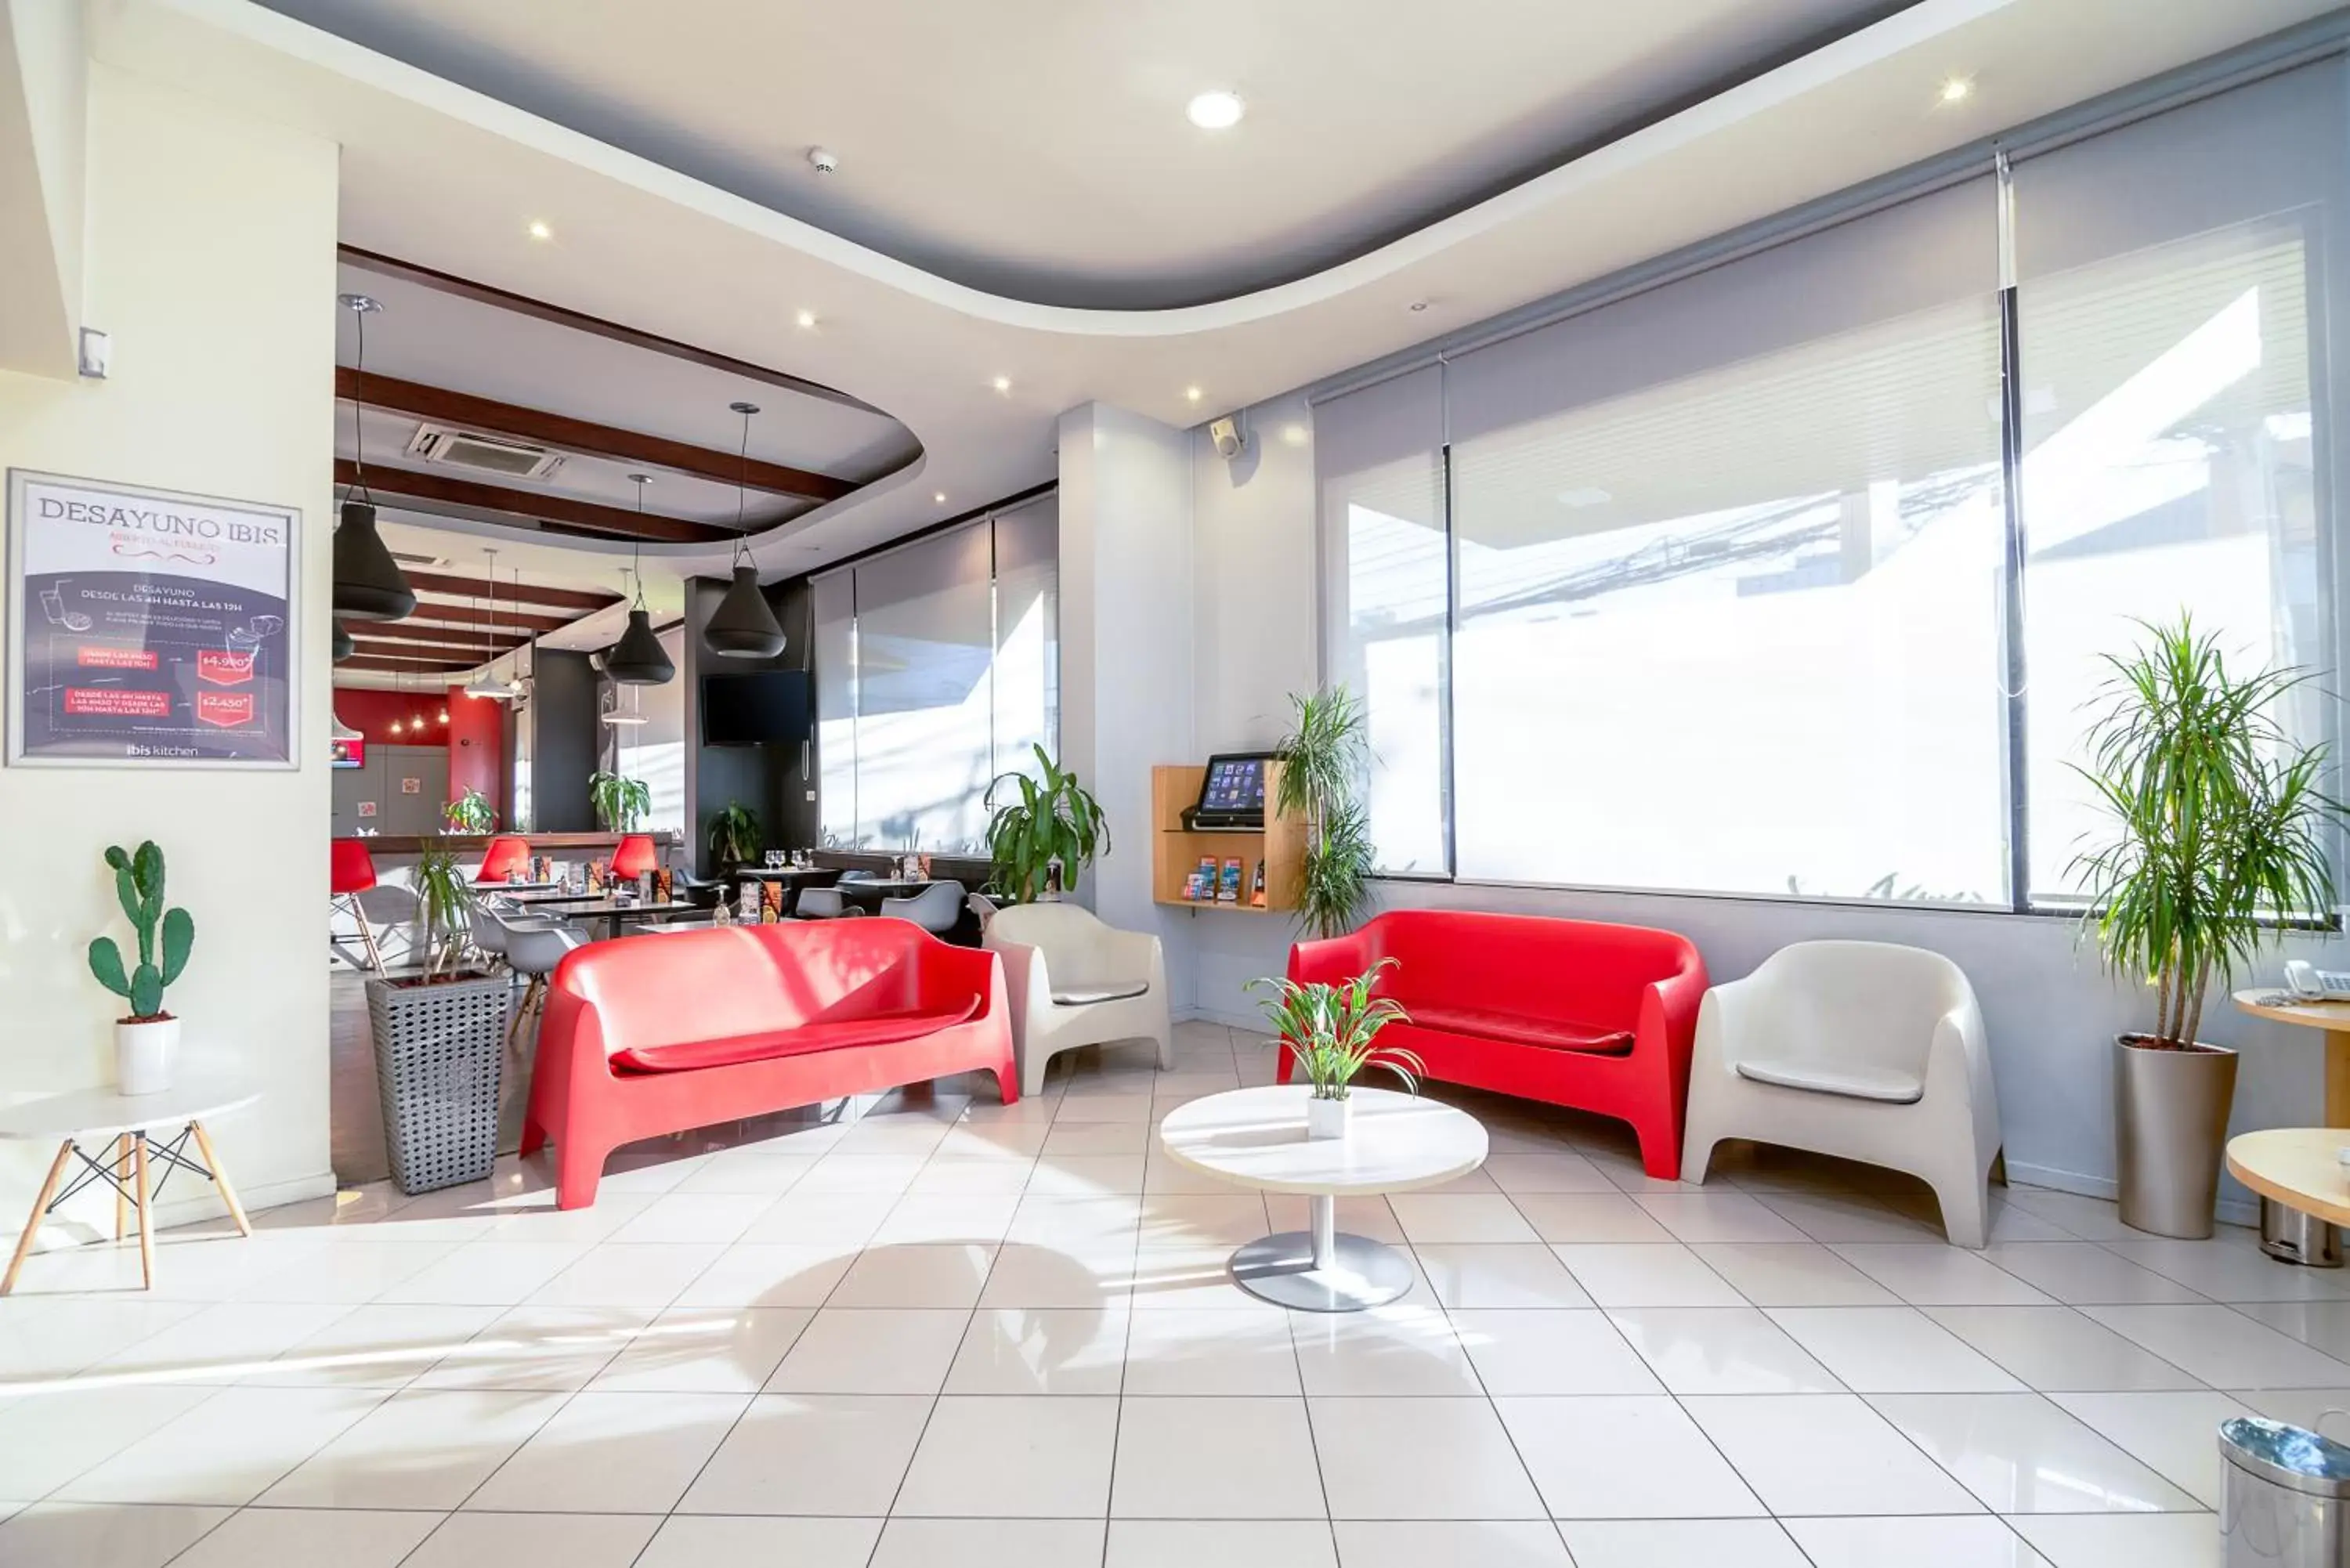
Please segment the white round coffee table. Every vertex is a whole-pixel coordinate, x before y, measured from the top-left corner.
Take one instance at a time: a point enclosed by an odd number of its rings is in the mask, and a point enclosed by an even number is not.
[[[1393,1091],[1355,1087],[1351,1127],[1343,1139],[1309,1139],[1306,1135],[1307,1085],[1259,1086],[1213,1095],[1180,1106],[1163,1118],[1159,1134],[1161,1146],[1176,1163],[1242,1186],[1310,1197],[1310,1231],[1276,1233],[1242,1247],[1231,1259],[1232,1279],[1243,1290],[1286,1307],[1316,1312],[1354,1312],[1389,1302],[1409,1290],[1414,1275],[1405,1255],[1378,1241],[1336,1231],[1336,1198],[1378,1195],[1436,1185],[1477,1169],[1488,1155],[1488,1135],[1475,1119],[1455,1108]]]

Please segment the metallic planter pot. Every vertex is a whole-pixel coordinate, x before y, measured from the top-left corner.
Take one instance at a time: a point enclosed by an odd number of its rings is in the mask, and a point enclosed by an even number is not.
[[[2121,1035],[2115,1046],[2115,1098],[2120,1214],[2126,1226],[2159,1235],[2186,1239],[2208,1238],[2212,1234],[2226,1128],[2238,1072],[2238,1056],[2232,1050],[2200,1044],[2189,1049],[2168,1049],[2137,1044],[2146,1036]]]

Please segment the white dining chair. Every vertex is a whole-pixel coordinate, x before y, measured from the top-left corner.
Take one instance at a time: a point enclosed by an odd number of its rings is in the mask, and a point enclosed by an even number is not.
[[[1172,1067],[1171,1031],[1163,955],[1158,936],[1113,929],[1074,902],[1038,902],[1002,907],[986,924],[982,944],[1002,958],[1024,1092],[1040,1094],[1051,1056],[1077,1046],[1139,1038],[1155,1043],[1161,1070]]]

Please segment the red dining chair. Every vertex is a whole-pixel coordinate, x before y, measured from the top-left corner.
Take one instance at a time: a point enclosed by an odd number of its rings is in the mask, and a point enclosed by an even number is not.
[[[358,896],[379,886],[370,853],[360,840],[338,838],[331,841],[330,869],[330,914],[347,914],[355,921],[368,958],[367,966],[380,977],[384,971],[372,927]],[[330,951],[343,957],[339,944],[344,940],[330,930]]]
[[[530,846],[527,839],[518,836],[501,836],[492,839],[485,851],[483,862],[474,877],[475,883],[502,883],[513,878],[527,878],[530,871]]]
[[[612,876],[618,880],[627,883],[642,875],[657,871],[660,863],[653,838],[650,835],[632,834],[622,837],[616,847],[612,863]]]

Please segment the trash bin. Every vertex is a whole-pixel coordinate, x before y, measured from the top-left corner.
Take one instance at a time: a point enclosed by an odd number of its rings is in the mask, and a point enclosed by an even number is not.
[[[2220,1518],[2225,1568],[2350,1568],[2350,1448],[2308,1429],[2258,1417],[2237,1417],[2220,1423],[2217,1440],[2227,1469]]]

